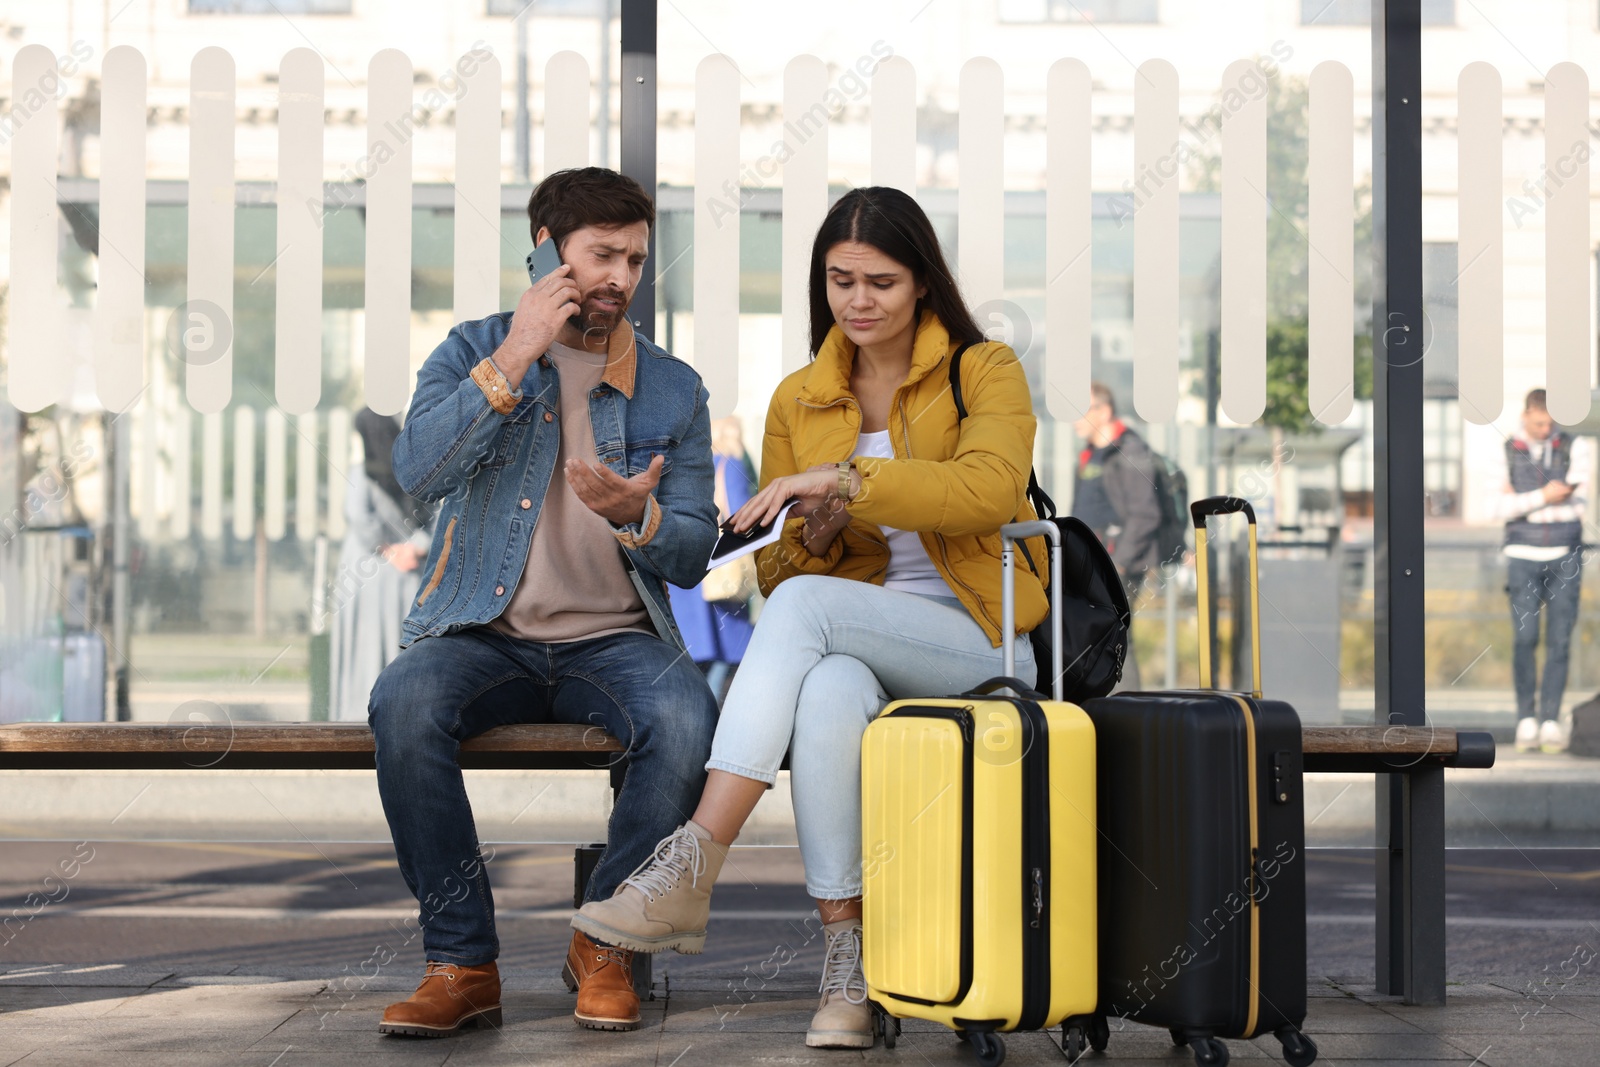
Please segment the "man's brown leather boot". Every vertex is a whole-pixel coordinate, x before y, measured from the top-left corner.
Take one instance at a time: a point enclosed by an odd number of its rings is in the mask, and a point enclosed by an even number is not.
[[[640,1025],[639,998],[632,985],[632,952],[611,946],[597,944],[581,932],[574,932],[562,976],[569,990],[578,993],[574,1016],[579,1025],[591,1029],[621,1031],[636,1030]]]
[[[384,1012],[379,1028],[382,1033],[415,1037],[444,1037],[464,1027],[500,1027],[502,1023],[501,985],[495,961],[469,968],[429,960],[422,983],[407,1000],[391,1005]]]

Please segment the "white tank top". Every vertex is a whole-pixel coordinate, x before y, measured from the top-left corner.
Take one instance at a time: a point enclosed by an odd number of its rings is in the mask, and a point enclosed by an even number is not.
[[[882,526],[890,551],[890,561],[884,587],[919,594],[953,598],[954,593],[937,570],[923,546],[918,533]],[[862,432],[859,436],[856,454],[864,457],[894,458],[889,430],[872,433]]]

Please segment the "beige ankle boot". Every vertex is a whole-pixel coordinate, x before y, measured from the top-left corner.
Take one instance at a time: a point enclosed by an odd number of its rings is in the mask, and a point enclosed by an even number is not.
[[[875,1037],[874,1020],[868,999],[861,958],[862,926],[860,919],[848,919],[825,925],[827,949],[821,985],[821,999],[806,1037],[806,1046],[820,1048],[872,1048]]]
[[[585,903],[571,921],[572,927],[602,942],[636,951],[655,952],[670,948],[686,954],[702,953],[709,914],[709,894],[728,852],[728,846],[715,843],[706,829],[691,821],[660,842],[651,858],[620,884],[612,898]]]

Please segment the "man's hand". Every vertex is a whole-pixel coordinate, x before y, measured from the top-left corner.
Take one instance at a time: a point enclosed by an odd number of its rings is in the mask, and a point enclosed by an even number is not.
[[[523,293],[514,312],[508,334],[494,355],[494,361],[514,391],[518,389],[530,365],[547,351],[550,344],[571,317],[581,312],[580,291],[570,278],[571,266],[563,264]]]
[[[566,462],[564,470],[569,485],[581,501],[592,511],[619,526],[641,523],[644,519],[647,499],[658,485],[665,457],[658,454],[653,457],[648,469],[626,480],[602,463],[591,464],[572,458]]]
[[[1574,491],[1574,486],[1563,481],[1553,481],[1545,484],[1541,490],[1545,504],[1556,504],[1566,501]]]

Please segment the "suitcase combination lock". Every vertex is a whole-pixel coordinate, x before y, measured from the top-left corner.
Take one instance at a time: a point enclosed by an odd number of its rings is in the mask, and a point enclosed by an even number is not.
[[[1287,804],[1290,798],[1284,781],[1287,769],[1292,759],[1292,753],[1288,750],[1280,750],[1274,753],[1272,761],[1272,790],[1274,802],[1280,804]]]

